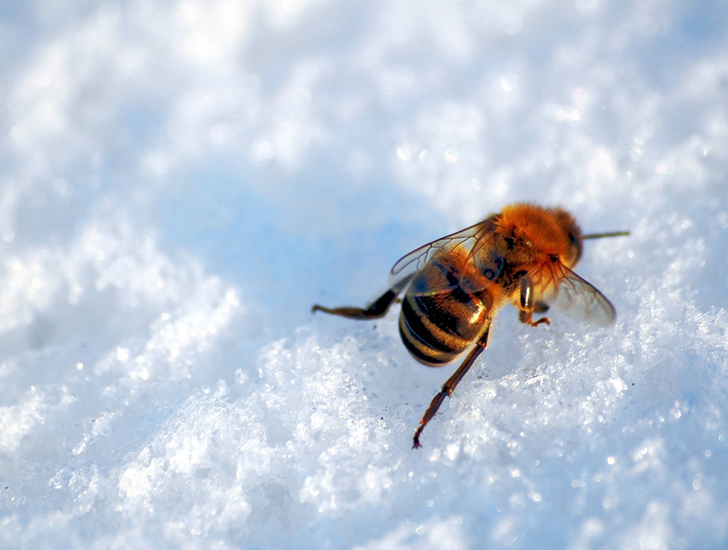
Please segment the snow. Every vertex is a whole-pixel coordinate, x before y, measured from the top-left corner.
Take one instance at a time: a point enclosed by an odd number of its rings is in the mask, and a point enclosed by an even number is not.
[[[725,548],[728,543],[728,275],[728,6],[717,0],[576,1],[538,0],[491,1],[175,0],[109,2],[32,0],[0,6],[0,384],[0,548],[351,548],[364,549],[565,548]],[[550,328],[521,326],[511,308],[499,314],[489,347],[422,435],[423,449],[411,450],[411,433],[433,396],[457,365],[432,370],[415,363],[399,341],[396,310],[380,322],[360,323],[309,312],[312,304],[362,305],[386,286],[388,270],[400,255],[523,199],[574,211],[585,232],[631,229],[631,237],[589,241],[577,271],[603,291],[619,310],[616,324],[600,328],[554,311]]]

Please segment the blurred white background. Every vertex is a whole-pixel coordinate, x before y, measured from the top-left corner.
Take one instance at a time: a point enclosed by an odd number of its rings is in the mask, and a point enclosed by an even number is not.
[[[9,548],[625,548],[726,548],[728,524],[728,265],[728,5],[718,0],[578,0],[450,1],[208,0],[106,2],[29,0],[0,6],[0,479],[0,545]],[[431,398],[456,366],[430,370],[414,362],[398,340],[396,310],[381,322],[361,324],[309,313],[312,303],[361,305],[385,287],[390,266],[409,250],[522,200],[569,208],[587,232],[630,228],[632,237],[589,242],[578,271],[611,298],[620,313],[616,325],[601,329],[555,313],[550,328],[528,329],[506,308],[493,329],[492,344],[422,436],[424,449],[411,451],[411,433]]]

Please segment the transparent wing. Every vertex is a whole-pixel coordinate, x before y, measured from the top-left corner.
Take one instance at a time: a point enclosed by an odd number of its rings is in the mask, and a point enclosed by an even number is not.
[[[566,311],[593,324],[610,324],[616,319],[616,310],[609,300],[595,287],[565,266],[557,262],[549,267],[552,272],[551,282],[542,290],[541,295],[546,301],[558,308]]]
[[[478,266],[494,280],[503,264],[496,260],[489,262],[493,264],[491,272],[488,272],[489,265],[482,265],[488,261],[482,252],[492,247],[494,229],[493,218],[489,218],[484,221],[426,244],[409,253],[396,262],[391,270],[389,280],[391,286],[397,286],[404,279],[409,280],[431,263],[434,257],[443,258],[450,257],[461,266],[471,264],[473,258],[479,259]],[[446,278],[451,281],[450,288],[457,285],[457,276]],[[439,289],[430,287],[426,293],[436,293]],[[440,265],[439,269],[447,269],[448,265]]]

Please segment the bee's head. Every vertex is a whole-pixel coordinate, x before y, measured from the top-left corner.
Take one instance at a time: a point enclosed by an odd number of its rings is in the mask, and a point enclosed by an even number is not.
[[[573,267],[580,259],[583,251],[583,242],[582,233],[574,218],[567,212],[557,207],[554,212],[558,226],[564,233],[568,242],[566,254],[562,254],[561,261],[569,267]]]
[[[499,225],[503,234],[507,249],[511,252],[515,261],[525,261],[529,258],[533,258],[534,254],[540,255],[557,256],[562,263],[568,267],[573,267],[581,257],[583,236],[580,229],[572,215],[560,208],[545,208],[530,204],[516,204],[504,208],[500,216]]]

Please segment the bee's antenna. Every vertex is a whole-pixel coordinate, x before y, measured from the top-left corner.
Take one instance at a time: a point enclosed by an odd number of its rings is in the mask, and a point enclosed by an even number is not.
[[[593,239],[607,237],[627,236],[630,235],[630,231],[615,231],[613,232],[608,232],[583,235],[581,239]]]

